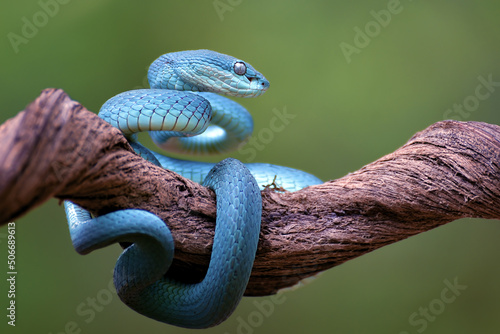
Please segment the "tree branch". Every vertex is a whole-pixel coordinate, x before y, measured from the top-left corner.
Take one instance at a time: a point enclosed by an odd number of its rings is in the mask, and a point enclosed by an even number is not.
[[[262,226],[258,252],[246,295],[265,295],[275,293],[278,289],[293,285],[302,279],[381,247],[463,217],[500,219],[500,126],[475,122],[441,121],[416,134],[401,148],[342,178],[292,193],[263,192]],[[61,90],[47,89],[23,111],[0,126],[0,169],[2,177],[0,183],[0,223],[4,225],[52,197],[71,200],[98,215],[125,208],[141,208],[158,215],[171,228],[176,244],[176,258],[170,273],[182,279],[196,281],[203,276],[209,261],[215,223],[215,198],[213,192],[170,171],[157,167],[136,155],[120,132],[70,98]]]

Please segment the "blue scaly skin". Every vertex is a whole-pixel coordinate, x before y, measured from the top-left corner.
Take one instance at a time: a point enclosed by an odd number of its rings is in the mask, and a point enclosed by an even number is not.
[[[174,257],[174,242],[169,229],[156,215],[137,209],[120,210],[94,218],[87,211],[71,202],[64,202],[72,241],[75,248],[81,255],[117,242],[130,244],[119,257],[115,266],[114,283],[121,300],[131,308],[148,317],[173,325],[191,328],[204,328],[217,325],[229,317],[243,296],[253,265],[259,237],[262,205],[260,190],[273,181],[289,191],[294,191],[322,181],[304,172],[285,167],[267,164],[243,164],[237,160],[229,158],[215,164],[173,159],[147,149],[137,141],[137,132],[148,131],[156,144],[164,149],[179,153],[212,154],[225,152],[240,147],[253,132],[253,122],[249,113],[237,103],[217,94],[242,97],[253,97],[264,94],[270,83],[248,63],[230,56],[207,50],[173,52],[163,55],[153,62],[147,74],[151,89],[134,90],[119,94],[106,102],[99,111],[99,116],[122,131],[136,152],[148,160],[200,183],[214,190],[217,201],[217,215],[213,249],[208,271],[202,282],[195,284],[186,284],[169,278],[168,271]]]

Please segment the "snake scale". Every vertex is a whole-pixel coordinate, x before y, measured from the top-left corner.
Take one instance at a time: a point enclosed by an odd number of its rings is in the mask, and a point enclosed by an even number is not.
[[[214,190],[217,203],[216,227],[209,269],[201,283],[189,284],[169,278],[168,271],[174,257],[174,242],[168,226],[154,214],[138,209],[119,210],[97,217],[70,201],[64,203],[72,242],[77,252],[84,254],[117,242],[128,244],[118,259],[114,270],[114,283],[120,299],[132,309],[155,320],[182,327],[203,328],[214,326],[228,318],[241,300],[251,273],[259,238],[262,204],[260,191],[265,185],[275,182],[291,192],[322,181],[310,174],[286,167],[260,163],[244,164],[230,157],[216,164],[175,159],[150,150],[138,142],[137,132],[147,131],[158,146],[171,152],[193,154],[216,154],[236,149],[249,138],[253,130],[252,116],[241,105],[219,94],[237,97],[254,97],[262,94],[270,87],[267,79],[249,64],[239,59],[209,50],[193,50],[169,53],[161,56],[152,63],[147,74],[151,89],[132,90],[119,94],[105,102],[99,113],[100,117],[122,131],[136,152],[149,161],[180,174]]]

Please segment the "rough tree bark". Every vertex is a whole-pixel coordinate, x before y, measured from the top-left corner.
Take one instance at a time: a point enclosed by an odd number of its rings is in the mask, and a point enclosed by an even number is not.
[[[271,190],[263,191],[263,210],[260,244],[246,295],[266,295],[295,284],[302,279],[381,247],[463,217],[500,219],[500,126],[475,122],[441,121],[414,135],[404,146],[355,172],[338,179],[292,193],[279,193]],[[170,171],[157,167],[136,155],[120,132],[71,99],[61,90],[47,89],[23,111],[0,127],[0,223],[4,225],[52,197],[71,200],[98,215],[124,208],[141,208],[157,214],[171,228],[176,244],[176,259],[170,273],[180,278],[195,281],[202,277],[209,260],[214,230],[215,200],[213,192]]]

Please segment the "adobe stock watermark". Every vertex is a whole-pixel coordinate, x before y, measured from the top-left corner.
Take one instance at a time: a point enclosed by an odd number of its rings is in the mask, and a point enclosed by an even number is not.
[[[439,297],[432,300],[426,305],[424,307],[420,306],[417,311],[411,313],[408,319],[409,324],[413,327],[417,333],[421,333],[425,331],[432,322],[436,321],[437,317],[445,311],[448,305],[456,301],[458,296],[460,296],[464,290],[466,290],[468,286],[459,284],[458,277],[455,277],[451,283],[447,278],[443,282],[445,286],[441,291]],[[402,331],[398,334],[410,334],[410,331]]]
[[[351,59],[354,54],[360,54],[362,50],[368,46],[374,38],[380,35],[383,29],[387,28],[391,22],[393,17],[394,16],[401,13],[404,8],[400,0],[389,0],[387,4],[386,9],[382,9],[377,11],[371,9],[370,14],[373,19],[367,22],[362,29],[356,25],[353,29],[355,33],[352,44],[345,42],[341,42],[339,46],[348,64],[353,60]]]
[[[17,270],[17,257],[16,234],[16,222],[9,222],[7,225],[8,236],[7,237],[7,260],[6,258],[7,270],[6,275],[7,289],[6,294],[9,300],[8,304],[6,318],[7,316],[7,324],[13,327],[17,326],[16,325],[16,315],[17,303],[16,299],[17,287],[17,283],[16,285],[18,275]]]
[[[248,163],[254,161],[256,157],[258,152],[262,151],[268,143],[269,144],[274,138],[276,133],[282,132],[285,128],[296,116],[296,115],[287,112],[287,107],[285,106],[280,110],[276,108],[272,109],[273,116],[270,120],[268,126],[259,130],[256,134],[252,136],[248,142],[237,151],[241,154],[246,155],[245,159],[241,159]]]
[[[255,309],[246,316],[247,317],[238,316],[237,319],[238,324],[234,333],[239,334],[250,334],[254,333],[254,330],[262,325],[267,318],[268,318],[274,313],[276,305],[282,305],[286,300],[286,296],[282,293],[278,292],[277,294],[265,299],[262,299],[254,300],[252,304],[254,305]],[[226,332],[223,334],[230,334],[230,332]]]
[[[110,304],[114,299],[116,295],[116,291],[113,282],[113,278],[109,282],[107,287],[99,290],[94,296],[88,297],[76,306],[75,313],[79,318],[78,320],[71,320],[66,323],[61,330],[54,332],[50,332],[47,334],[78,334],[82,333],[82,324],[84,323],[89,324],[96,318],[97,314],[102,312],[106,306]]]
[[[233,11],[235,7],[239,6],[243,1],[244,0],[214,0],[213,3],[214,8],[221,22],[224,20],[224,16],[226,12],[231,12]]]
[[[469,118],[472,112],[476,111],[479,107],[481,102],[486,100],[495,92],[497,87],[500,87],[500,81],[493,81],[493,75],[489,74],[486,79],[483,75],[477,76],[478,83],[474,90],[474,93],[465,97],[462,103],[457,103],[453,104],[452,108],[448,108],[443,114],[443,119],[453,119],[461,121],[465,120]]]
[[[48,24],[49,20],[58,14],[60,9],[60,5],[68,4],[71,0],[40,0],[37,2],[40,10],[29,16],[23,16],[21,19],[21,27],[19,33],[11,32],[7,33],[7,37],[13,50],[16,54],[20,51],[19,47],[23,44],[27,44],[38,34],[40,29],[44,27]]]

